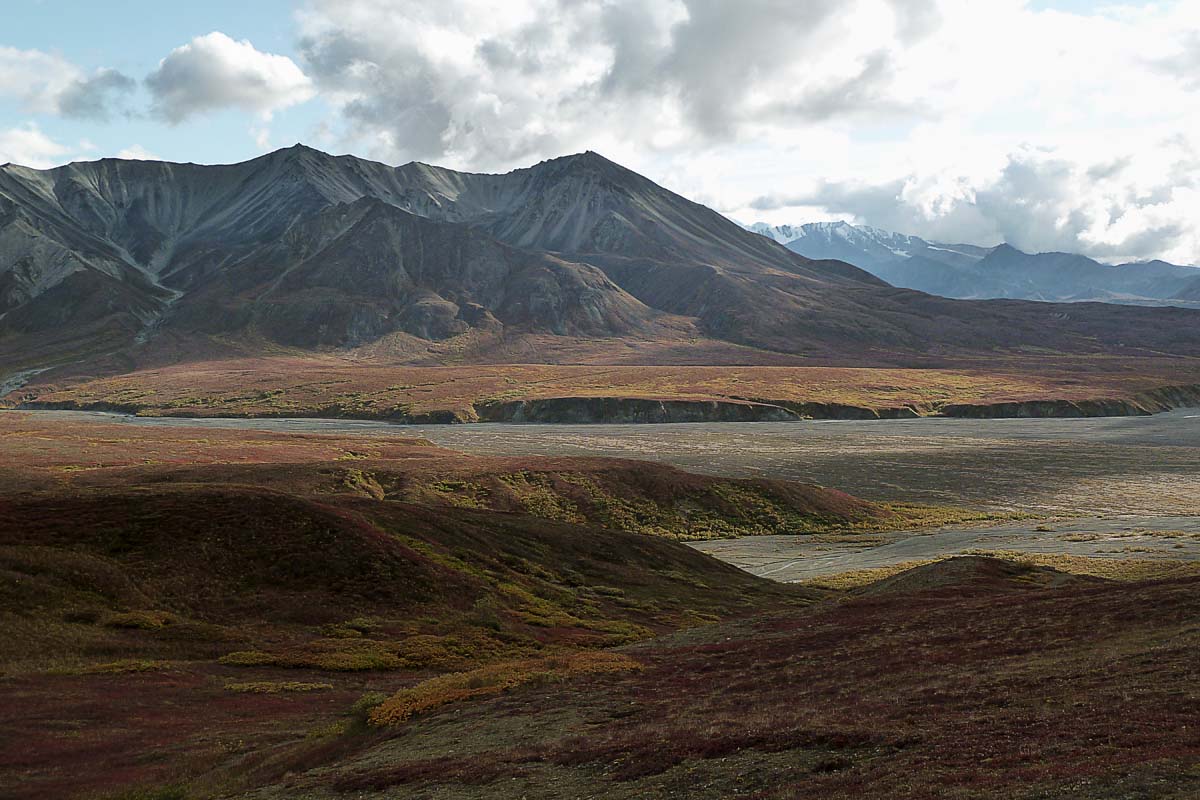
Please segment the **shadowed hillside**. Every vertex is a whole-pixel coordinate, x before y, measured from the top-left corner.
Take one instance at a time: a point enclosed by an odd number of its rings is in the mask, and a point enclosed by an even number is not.
[[[1000,562],[965,569],[954,561],[937,564],[906,590],[896,582],[880,595],[676,634],[623,650],[642,666],[623,675],[578,679],[569,686],[529,687],[385,727],[386,739],[361,741],[362,750],[255,796],[333,798],[348,792],[410,793],[449,798],[600,796],[617,798],[720,797],[1081,798],[1095,800],[1117,797],[1187,798],[1200,791],[1200,778],[1192,768],[1200,749],[1193,727],[1197,600],[1197,580],[1101,586],[1070,580],[1052,588],[1025,569]],[[452,740],[469,753],[445,755]]]

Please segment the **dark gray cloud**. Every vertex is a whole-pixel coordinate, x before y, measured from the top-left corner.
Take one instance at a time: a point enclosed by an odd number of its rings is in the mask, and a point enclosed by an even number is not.
[[[844,0],[746,0],[736,4],[720,0],[530,0],[502,18],[480,19],[478,2],[446,0],[435,10],[411,0],[311,0],[299,48],[307,70],[322,91],[340,98],[348,140],[378,145],[386,158],[427,160],[455,156],[469,158],[473,166],[491,166],[574,149],[596,128],[618,129],[630,137],[653,139],[669,125],[674,136],[712,143],[733,141],[753,125],[821,122],[857,114],[906,114],[915,111],[887,97],[894,70],[883,45],[832,68],[826,61],[831,42],[851,42],[853,31],[843,30],[846,7]],[[908,0],[890,0],[897,22],[896,39],[917,39],[937,25],[937,15]]]
[[[1180,81],[1191,89],[1200,89],[1200,31],[1192,31],[1184,34],[1181,38],[1180,46],[1177,52],[1164,57],[1150,58],[1150,64],[1160,72]]]
[[[137,81],[113,69],[102,69],[90,77],[80,78],[70,83],[57,97],[58,110],[61,115],[71,118],[105,121],[111,118],[115,110],[124,110],[127,99],[137,89]]]
[[[687,20],[676,25],[660,69],[645,77],[654,85],[654,76],[679,92],[689,117],[702,133],[714,138],[731,138],[753,108],[748,99],[752,89],[818,49],[823,29],[844,5],[840,0],[813,0],[801,4],[784,0],[763,0],[732,6],[722,0],[686,0]],[[803,102],[787,108],[785,104],[776,105],[776,111],[807,118],[811,109]],[[817,119],[835,114],[850,107],[832,100],[818,111]]]
[[[1114,159],[1109,162],[1094,165],[1087,170],[1087,174],[1090,179],[1094,181],[1101,181],[1116,178],[1132,164],[1133,160],[1131,156],[1125,156]]]
[[[443,152],[443,138],[453,121],[452,110],[446,100],[446,93],[452,90],[448,76],[441,74],[419,49],[415,41],[397,40],[384,46],[362,39],[350,31],[331,30],[323,35],[301,39],[300,46],[308,72],[323,91],[348,94],[349,98],[340,109],[344,118],[355,130],[382,131],[402,142],[413,159],[434,159]],[[495,69],[502,69],[517,62],[518,56],[502,43],[492,43],[485,51]]]

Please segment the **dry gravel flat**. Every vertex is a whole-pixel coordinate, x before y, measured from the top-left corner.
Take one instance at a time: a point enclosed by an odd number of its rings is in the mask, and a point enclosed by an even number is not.
[[[538,426],[490,425],[416,429],[419,434],[447,447],[479,453],[603,455],[658,460],[692,470],[726,475],[793,479],[838,488],[870,499],[976,507],[999,511],[1100,515],[1117,514],[1200,514],[1200,412],[1191,411],[1144,417],[1089,419],[1011,419],[989,420],[925,419],[906,421],[823,421],[788,423],[730,423],[639,426]]]
[[[1056,515],[1200,515],[1200,410],[1183,410],[1149,417],[1070,419],[939,419],[765,423],[707,423],[659,425],[533,425],[487,424],[443,426],[403,426],[370,421],[298,419],[158,419],[78,412],[35,412],[144,425],[209,426],[327,433],[420,436],[450,448],[474,454],[608,456],[655,460],[695,471],[730,476],[751,476],[798,480],[833,487],[874,500],[915,502]]]
[[[1200,516],[1091,518],[1035,522],[1007,523],[993,526],[949,527],[934,531],[890,533],[879,537],[864,537],[862,544],[854,542],[852,537],[764,536],[691,543],[694,548],[729,562],[756,575],[786,582],[800,581],[862,569],[869,569],[979,550],[1078,555],[1098,558],[1182,561],[1200,560]]]

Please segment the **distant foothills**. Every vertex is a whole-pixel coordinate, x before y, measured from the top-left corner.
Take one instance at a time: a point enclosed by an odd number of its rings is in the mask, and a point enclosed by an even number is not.
[[[1057,302],[1090,301],[1142,305],[1200,306],[1200,268],[1175,265],[1159,260],[1108,265],[1079,254],[1056,252],[1029,254],[1006,244],[990,247],[932,242],[913,236],[839,221],[775,226],[760,222],[745,226],[811,259],[837,259],[854,265],[896,286],[951,298],[970,299],[1008,298]]]

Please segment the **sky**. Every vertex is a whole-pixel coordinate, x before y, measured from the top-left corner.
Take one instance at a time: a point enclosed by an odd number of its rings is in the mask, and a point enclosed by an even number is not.
[[[123,0],[0,0],[0,159],[39,168],[111,156],[211,163],[237,162],[295,142],[396,164],[417,160],[470,171],[497,172],[590,148],[741,222],[797,223],[841,219],[945,242],[1008,243],[1025,251],[1077,251],[1108,262],[1154,259],[1200,265],[1200,1],[1069,0],[308,0],[214,0],[189,4]]]

